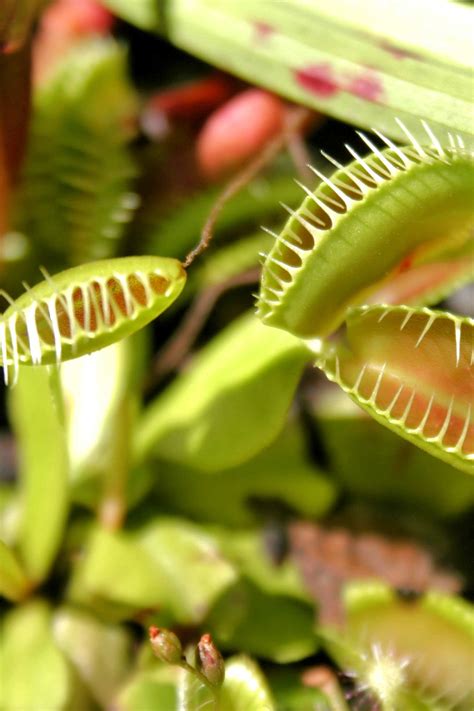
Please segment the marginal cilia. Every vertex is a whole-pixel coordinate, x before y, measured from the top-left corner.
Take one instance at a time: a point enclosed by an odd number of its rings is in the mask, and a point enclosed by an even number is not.
[[[26,292],[15,301],[2,292],[11,305],[0,318],[0,362],[3,367],[5,384],[15,384],[20,365],[45,365],[62,362],[95,351],[131,334],[154,319],[176,299],[184,286],[186,275],[179,260],[144,256],[99,261],[64,271],[52,277],[43,270],[44,280],[32,288],[25,284]]]
[[[385,148],[379,148],[370,138],[359,132],[359,136],[372,153],[364,159],[350,146],[346,146],[354,161],[346,167],[326,156],[337,169],[330,179],[314,168],[320,183],[314,192],[301,185],[307,196],[296,211],[285,206],[290,216],[264,261],[256,313],[265,324],[285,330],[305,341],[318,356],[317,365],[378,421],[424,449],[468,472],[474,471],[473,364],[474,320],[424,308],[474,276],[473,231],[474,157],[460,138],[449,136],[449,146],[444,147],[426,123],[422,122],[427,145],[423,145],[400,123],[410,143],[400,147],[375,130]],[[392,301],[379,300],[378,294],[392,294]],[[400,302],[401,294],[409,300]]]
[[[301,185],[307,196],[297,211],[284,206],[290,216],[269,254],[265,256],[257,313],[264,323],[284,329],[304,339],[327,336],[341,324],[349,306],[367,302],[368,297],[409,258],[441,249],[440,245],[447,249],[465,244],[465,255],[472,255],[474,165],[473,156],[465,147],[461,137],[450,137],[450,148],[443,147],[427,124],[422,122],[430,145],[425,147],[401,124],[410,141],[410,145],[400,147],[375,130],[387,147],[381,150],[363,133],[358,134],[373,153],[363,159],[351,146],[346,146],[354,161],[346,167],[324,154],[337,169],[330,179],[313,167],[321,182],[314,192]]]

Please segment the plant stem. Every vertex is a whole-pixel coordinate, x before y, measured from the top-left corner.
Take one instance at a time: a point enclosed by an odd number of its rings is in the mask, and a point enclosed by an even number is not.
[[[195,258],[207,249],[212,238],[215,225],[219,215],[227,202],[256,176],[282,149],[294,135],[299,133],[309,120],[311,114],[307,109],[300,107],[293,107],[288,110],[284,128],[279,135],[269,141],[255,158],[249,163],[235,176],[229,182],[217,198],[207,218],[201,233],[201,238],[199,243],[187,256],[183,264],[186,268],[191,265]]]
[[[185,660],[183,659],[179,666],[184,670],[189,673],[194,675],[209,690],[213,697],[213,701],[214,711],[219,711],[219,690],[209,682],[209,681],[199,670],[192,666]]]

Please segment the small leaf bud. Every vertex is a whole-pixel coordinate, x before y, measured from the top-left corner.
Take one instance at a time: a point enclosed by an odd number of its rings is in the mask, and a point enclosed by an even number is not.
[[[181,643],[177,636],[172,631],[165,629],[161,629],[153,626],[149,628],[149,636],[152,648],[155,655],[160,660],[169,664],[178,664],[181,662],[183,653]]]
[[[198,644],[198,652],[199,666],[200,670],[212,685],[219,688],[223,684],[225,673],[225,666],[224,661],[220,653],[216,647],[212,639],[210,634],[203,634]]]

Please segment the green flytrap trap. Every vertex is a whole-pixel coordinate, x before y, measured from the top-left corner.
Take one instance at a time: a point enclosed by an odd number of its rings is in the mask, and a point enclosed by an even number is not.
[[[400,148],[378,133],[387,148],[379,150],[367,136],[359,134],[373,152],[365,159],[348,146],[354,161],[345,168],[340,165],[330,180],[317,170],[321,183],[314,193],[310,192],[298,210],[293,212],[264,262],[257,313],[265,324],[284,329],[305,340],[318,355],[316,364],[379,422],[421,447],[461,469],[472,472],[474,455],[473,390],[473,320],[425,308],[472,278],[474,162],[461,140],[450,138],[450,148],[444,148],[425,123],[428,146],[423,146],[407,131],[411,144]],[[345,324],[345,335],[337,332]]]
[[[474,160],[460,137],[449,136],[449,145],[444,146],[424,121],[427,141],[423,145],[402,125],[410,144],[400,147],[376,131],[382,149],[365,135],[359,135],[372,152],[365,159],[348,146],[353,162],[344,167],[329,157],[337,169],[330,179],[314,168],[320,182],[314,193],[302,185],[307,196],[282,229],[263,265],[257,315],[264,324],[286,330],[317,352],[316,364],[379,422],[421,447],[461,469],[471,472],[474,466],[473,379],[473,319],[425,308],[472,279]],[[15,382],[20,365],[48,365],[88,354],[128,336],[154,319],[179,296],[187,276],[179,260],[156,257],[130,257],[86,264],[47,278],[11,303],[0,320],[0,356],[7,384]]]

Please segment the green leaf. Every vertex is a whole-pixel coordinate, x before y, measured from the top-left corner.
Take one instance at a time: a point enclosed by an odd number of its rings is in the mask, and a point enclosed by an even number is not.
[[[473,87],[470,69],[472,59],[471,8],[452,2],[439,2],[434,5],[430,0],[415,0],[410,3],[390,3],[381,8],[378,0],[364,0],[358,3],[356,12],[351,0],[338,0],[328,3],[324,0],[261,3],[256,7],[254,0],[198,0],[190,4],[187,0],[174,0],[167,9],[165,34],[178,46],[217,66],[293,100],[343,120],[369,128],[374,126],[395,138],[402,139],[402,133],[393,120],[397,116],[406,123],[419,116],[453,130],[473,134],[471,107]],[[429,17],[430,32],[421,32]]]
[[[54,643],[51,628],[52,619],[50,609],[44,601],[35,600],[8,612],[2,621],[1,652],[0,666],[2,670],[2,682],[0,686],[0,708],[5,709],[46,709],[50,711],[62,711],[66,708],[70,708],[70,680],[67,663]]]
[[[265,549],[264,537],[262,528],[252,530],[246,529],[236,530],[225,527],[211,526],[210,531],[218,542],[225,556],[237,567],[239,571],[265,594],[292,597],[304,602],[308,602],[312,599],[306,591],[297,568],[289,558],[278,565],[274,564]]]
[[[74,500],[95,509],[99,506],[101,520],[111,527],[118,526],[126,510],[129,499],[128,492],[130,467],[130,454],[133,428],[139,402],[138,381],[143,372],[140,361],[143,356],[142,330],[134,337],[128,338],[88,356],[76,359],[63,364],[61,370],[61,381],[65,395],[67,431],[71,465],[71,495]],[[100,383],[100,399],[96,399],[97,383]]]
[[[17,386],[10,391],[11,420],[18,444],[20,461],[21,517],[18,543],[28,576],[37,584],[48,575],[60,545],[69,508],[68,482],[69,468],[65,429],[62,410],[63,406],[57,371],[48,372],[46,368],[21,368]]]
[[[379,134],[388,147],[380,151],[371,139],[361,134],[361,138],[373,153],[363,160],[349,145],[348,150],[356,159],[346,167],[340,167],[329,179],[317,169],[313,169],[321,181],[314,192],[306,188],[307,196],[296,212],[290,211],[291,216],[278,237],[264,264],[258,308],[258,314],[265,324],[284,329],[304,339],[327,336],[342,324],[347,308],[378,298],[378,291],[399,279],[401,274],[437,258],[443,260],[452,250],[460,250],[467,259],[472,253],[474,162],[471,155],[461,147],[445,151],[426,124],[425,149],[407,132],[410,145],[399,148]],[[429,289],[435,294],[453,281],[454,275],[447,269]]]
[[[343,635],[327,630],[326,646],[341,667],[345,669],[352,669],[361,683],[367,682],[370,671],[383,659],[399,668],[403,690],[416,692],[423,699],[439,700],[440,708],[454,708],[465,711],[472,708],[474,697],[472,682],[472,648],[474,640],[474,614],[472,605],[461,599],[433,592],[429,592],[419,600],[409,601],[400,600],[393,591],[382,583],[373,582],[369,583],[353,583],[346,589],[345,598],[347,620]]]
[[[86,554],[77,571],[72,584],[71,595],[74,600],[80,601],[95,596],[136,609],[154,608],[168,613],[176,623],[189,624],[200,622],[214,601],[236,578],[236,571],[222,556],[213,538],[191,523],[170,519],[160,519],[136,531],[125,531],[113,533],[100,529],[95,530],[89,541]]]
[[[136,446],[136,458],[139,462],[153,454],[165,459],[209,471],[215,471],[237,465],[249,459],[272,441],[281,429],[303,367],[308,358],[308,352],[298,340],[279,331],[263,327],[253,315],[246,315],[223,331],[199,354],[190,370],[185,373],[149,406],[138,426]]]
[[[106,625],[87,613],[71,608],[61,608],[55,613],[53,622],[54,636],[57,644],[74,667],[78,675],[89,689],[96,702],[104,708],[115,698],[128,673],[132,649],[131,640],[125,629],[118,626]]]
[[[348,708],[342,706],[339,710],[336,706],[331,706],[327,697],[321,690],[302,685],[302,673],[300,668],[280,667],[269,673],[268,678],[275,701],[277,709],[283,709],[287,711],[348,711]]]
[[[183,672],[180,681],[178,695],[179,699],[178,706],[179,711],[197,711],[197,709],[205,708],[210,710],[235,711],[276,711],[268,685],[257,664],[253,660],[243,655],[230,658],[226,663],[226,670],[224,684],[218,692],[217,703],[213,693],[190,673]]]
[[[409,307],[371,306],[350,310],[347,320],[347,344],[328,348],[317,363],[331,380],[335,381],[362,407],[377,420],[411,442],[458,468],[470,473],[474,472],[474,445],[472,355],[474,320],[427,309],[413,309]]]
[[[474,503],[474,479],[468,473],[457,471],[447,463],[432,456],[400,437],[369,417],[340,390],[332,387],[322,397],[318,397],[314,412],[317,427],[321,434],[324,448],[329,458],[328,467],[343,490],[353,496],[371,500],[378,504],[401,505],[411,510],[416,508],[435,516],[454,517],[469,509]]]
[[[147,709],[154,709],[173,710],[177,708],[177,685],[182,669],[165,665],[159,665],[154,658],[153,668],[141,671],[132,676],[120,693],[118,700],[119,708],[123,711],[143,711]]]
[[[53,75],[38,88],[34,100],[29,146],[16,208],[16,228],[33,236],[38,249],[38,259],[44,260],[44,250],[53,255],[60,264],[80,264],[87,261],[113,256],[117,251],[120,238],[137,205],[137,196],[130,191],[135,169],[126,145],[131,137],[130,127],[136,110],[136,100],[126,75],[126,58],[123,48],[111,39],[94,39],[82,42],[61,61]]]
[[[257,664],[246,656],[240,655],[227,660],[225,680],[220,695],[222,707],[227,711],[276,711],[269,687]]]
[[[243,579],[223,593],[206,620],[206,625],[213,634],[219,648],[231,650],[241,650],[282,664],[297,661],[313,654],[319,645],[314,631],[314,610],[312,605],[281,595],[271,595],[263,592],[249,581]]]
[[[202,682],[193,674],[183,670],[179,680],[178,689],[178,698],[177,711],[194,711],[201,708],[214,710],[216,707],[216,696],[212,693],[211,689]]]
[[[29,585],[26,577],[18,562],[14,553],[4,542],[0,540],[0,595],[1,595],[13,601],[17,601],[21,599],[28,590]]]
[[[326,478],[309,462],[305,453],[302,433],[294,426],[288,428],[267,448],[243,464],[209,474],[193,468],[157,461],[155,469],[158,473],[154,487],[159,505],[198,520],[217,522],[235,526],[251,525],[262,518],[257,504],[267,500],[280,502],[282,506],[296,511],[305,516],[317,517],[323,515],[333,503],[335,492],[331,482]]]

